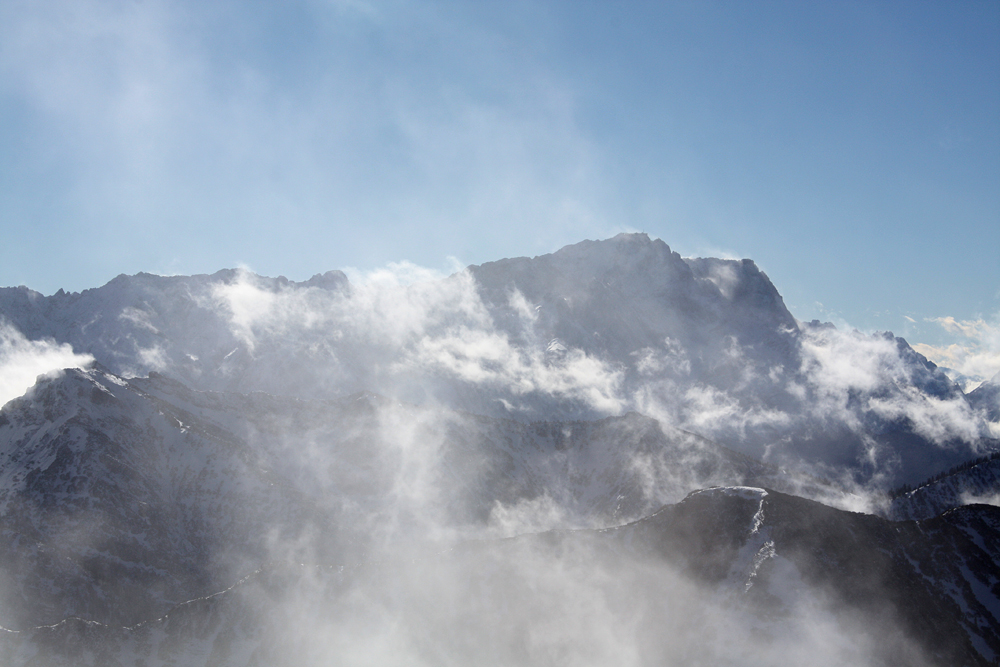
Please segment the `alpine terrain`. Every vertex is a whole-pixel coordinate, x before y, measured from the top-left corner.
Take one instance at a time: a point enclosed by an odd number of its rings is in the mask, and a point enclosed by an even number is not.
[[[338,270],[298,282],[235,270],[195,276],[123,275],[96,289],[45,296],[24,286],[0,288],[0,366],[4,373],[51,353],[74,362],[14,391],[0,413],[0,665],[694,665],[997,665],[1000,654],[1000,376],[968,392],[892,332],[867,334],[794,318],[769,278],[751,261],[683,257],[643,234],[623,234],[607,240],[582,242],[541,257],[504,259],[439,277],[406,265],[350,279]]]

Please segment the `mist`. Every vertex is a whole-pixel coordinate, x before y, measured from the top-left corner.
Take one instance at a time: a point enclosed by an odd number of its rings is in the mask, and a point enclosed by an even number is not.
[[[974,320],[957,320],[952,316],[933,318],[928,320],[937,324],[943,329],[959,338],[959,342],[939,346],[917,343],[913,348],[939,365],[945,367],[950,377],[960,384],[966,392],[970,392],[1000,372],[1000,313],[994,313],[990,319],[981,318]]]
[[[451,406],[477,413],[529,421],[537,419],[595,419],[636,410],[674,428],[691,431],[777,465],[796,466],[813,475],[831,476],[846,465],[865,471],[859,481],[893,485],[914,475],[879,435],[903,427],[943,459],[958,455],[957,442],[977,442],[992,435],[992,427],[966,400],[961,390],[902,341],[884,333],[863,333],[798,323],[780,334],[791,353],[773,354],[758,339],[727,336],[717,342],[667,337],[628,354],[604,348],[599,339],[563,340],[544,299],[530,299],[514,284],[494,296],[467,270],[447,276],[411,265],[394,265],[369,274],[355,273],[349,285],[337,290],[270,285],[246,271],[231,283],[214,285],[206,302],[227,317],[232,334],[253,359],[240,367],[238,388],[255,388],[278,382],[298,392],[303,385],[323,391],[371,391],[418,404]],[[714,273],[706,279],[708,298],[729,302],[739,280],[728,262],[720,265],[732,273],[724,285]],[[290,364],[300,370],[298,375],[280,377],[276,369]],[[829,448],[829,433],[851,446]],[[579,308],[586,308],[590,296],[581,295]]]
[[[34,385],[39,375],[56,374],[67,368],[87,368],[94,360],[92,355],[75,353],[70,345],[57,343],[51,340],[29,340],[19,330],[0,319],[0,405],[22,395]]]

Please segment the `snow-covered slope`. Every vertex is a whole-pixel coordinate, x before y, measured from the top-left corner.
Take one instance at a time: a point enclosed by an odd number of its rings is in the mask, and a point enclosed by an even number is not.
[[[985,418],[991,422],[1000,425],[1000,372],[989,380],[985,382],[968,394],[969,401],[977,410],[981,411]],[[1000,427],[996,431],[1000,434]]]
[[[99,371],[73,371],[56,378],[42,379],[27,396],[9,403],[0,410],[0,548],[4,581],[0,623],[10,626],[57,621],[70,615],[123,622],[143,617],[200,594],[204,588],[228,581],[267,557],[261,543],[268,530],[281,525],[292,530],[305,524],[310,507],[301,501],[299,492],[268,471],[261,454],[234,435],[171,404],[154,398],[116,376]]]
[[[931,518],[953,508],[979,503],[1000,506],[1000,455],[993,454],[989,456],[972,460],[945,474],[941,474],[911,490],[899,494],[893,499],[887,516],[898,520]]]

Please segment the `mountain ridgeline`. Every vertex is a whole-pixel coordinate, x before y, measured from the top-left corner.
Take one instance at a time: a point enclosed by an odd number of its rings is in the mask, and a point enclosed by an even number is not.
[[[997,377],[967,395],[938,368],[890,332],[871,335],[795,320],[771,281],[751,260],[686,259],[643,234],[623,234],[608,240],[583,242],[541,257],[502,259],[445,277],[382,272],[352,280],[335,270],[300,283],[231,269],[200,276],[119,276],[101,288],[46,297],[25,287],[0,289],[0,323],[8,333],[93,356],[93,365],[46,375],[0,410],[0,627],[0,662],[11,665],[652,664],[988,665],[1000,658],[1000,458]]]
[[[635,410],[779,465],[809,464],[849,470],[859,480],[879,479],[886,487],[916,482],[994,447],[988,425],[996,409],[990,400],[973,402],[936,367],[891,333],[872,336],[796,321],[765,274],[749,260],[687,259],[642,234],[623,234],[606,241],[586,241],[545,256],[491,262],[444,279],[407,284],[370,282],[353,286],[341,272],[330,272],[300,283],[229,270],[192,277],[120,276],[101,288],[46,297],[25,288],[0,289],[0,314],[26,337],[67,343],[124,378],[162,372],[194,389],[239,392],[261,391],[304,398],[336,398],[364,390],[418,404],[431,402],[478,414],[522,420],[593,419]]]

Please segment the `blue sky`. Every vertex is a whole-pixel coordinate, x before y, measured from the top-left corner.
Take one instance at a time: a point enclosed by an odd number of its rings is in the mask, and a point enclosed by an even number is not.
[[[1000,316],[1000,2],[437,2],[330,0],[267,2],[93,1],[0,1],[0,285],[25,284],[44,293],[98,286],[120,273],[204,273],[241,264],[263,274],[300,279],[333,268],[373,269],[401,259],[446,271],[455,265],[550,252],[568,243],[637,230],[661,238],[681,254],[751,257],[769,274],[797,318],[821,319],[868,330],[887,329],[926,345],[971,344],[996,351]]]

